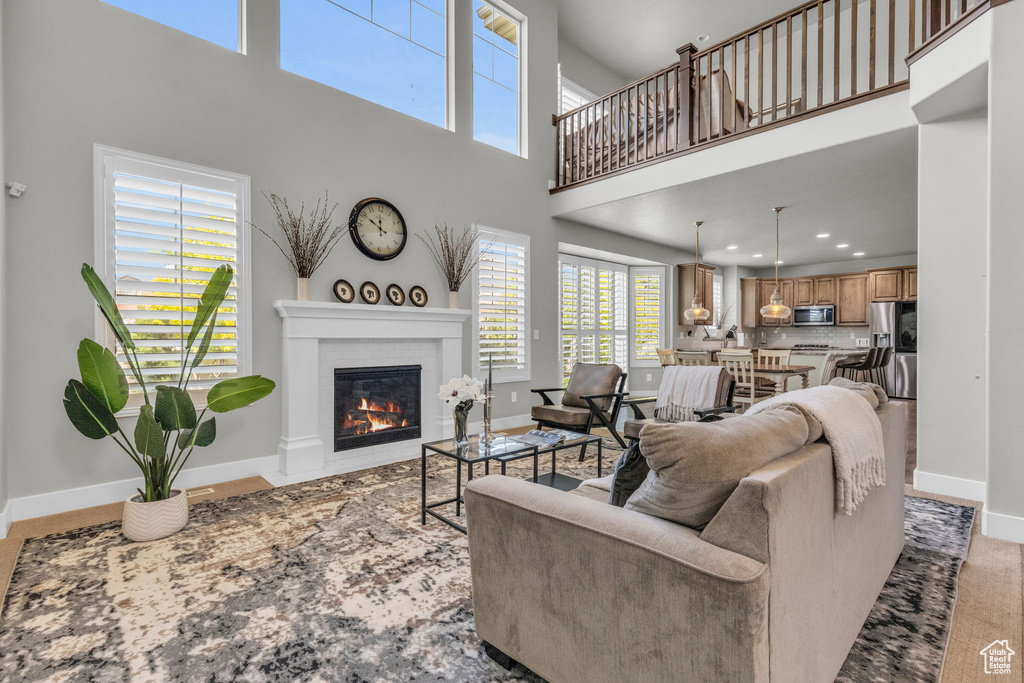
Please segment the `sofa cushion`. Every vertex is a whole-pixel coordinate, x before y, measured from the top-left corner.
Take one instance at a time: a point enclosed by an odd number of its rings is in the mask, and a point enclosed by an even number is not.
[[[581,427],[586,427],[590,414],[589,409],[574,406],[558,405],[542,405],[532,407],[531,412],[532,419],[547,421],[559,424]],[[595,424],[599,424],[595,418]],[[606,419],[609,414],[605,413]]]
[[[803,447],[809,434],[807,422],[801,411],[787,406],[755,414],[709,423],[656,423],[645,426],[641,435],[640,448],[651,470],[643,483],[630,497],[623,507],[695,528],[701,528],[710,521],[736,488],[742,478],[776,459]]]

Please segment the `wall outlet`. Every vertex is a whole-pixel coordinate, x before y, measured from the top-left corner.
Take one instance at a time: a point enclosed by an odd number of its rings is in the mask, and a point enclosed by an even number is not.
[[[534,329],[536,330],[533,330],[533,339],[535,340],[539,340],[540,338],[540,332],[538,329]]]
[[[781,336],[782,339],[784,339],[788,336],[787,335],[786,333],[782,333]]]
[[[510,400],[512,404],[517,402],[517,392],[513,391],[512,391],[510,395],[511,396]]]
[[[856,333],[855,332],[851,332],[850,334],[850,338],[853,339],[857,338],[856,337]]]
[[[653,377],[652,373],[647,373],[646,378],[646,380],[647,382],[651,382],[653,378]]]

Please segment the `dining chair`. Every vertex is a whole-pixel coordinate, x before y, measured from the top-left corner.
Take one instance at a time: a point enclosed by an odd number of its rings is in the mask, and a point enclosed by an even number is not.
[[[677,365],[677,360],[676,351],[673,349],[659,349],[658,354],[659,360],[662,367],[670,365]]]
[[[829,352],[826,356],[822,366],[819,384],[821,386],[827,385],[836,375],[836,365],[839,358],[843,357],[847,354],[835,352]]]
[[[850,374],[849,378],[855,380],[861,379],[864,373],[870,371],[878,360],[880,354],[882,349],[878,347],[871,347],[864,356],[850,360],[837,362],[836,368],[845,378],[849,372]]]
[[[757,364],[770,367],[778,367],[790,365],[791,355],[792,351],[788,349],[782,350],[777,350],[759,349],[757,355]],[[758,380],[759,387],[767,389],[774,389],[776,382],[771,379],[760,377]]]
[[[754,371],[754,354],[749,352],[744,354],[736,353],[719,353],[719,364],[733,377],[735,384],[733,395],[733,402],[743,407],[743,412],[749,407],[774,395],[774,392],[758,388]]]
[[[691,367],[694,366],[709,366],[711,353],[707,351],[675,351],[676,365]]]

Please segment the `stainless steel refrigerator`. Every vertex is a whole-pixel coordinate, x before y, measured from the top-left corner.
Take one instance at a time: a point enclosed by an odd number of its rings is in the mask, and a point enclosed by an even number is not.
[[[872,303],[869,317],[871,345],[878,347],[894,346],[894,351],[891,361],[885,369],[888,387],[888,394],[893,397],[916,399],[917,362],[916,358],[917,324],[916,301]]]

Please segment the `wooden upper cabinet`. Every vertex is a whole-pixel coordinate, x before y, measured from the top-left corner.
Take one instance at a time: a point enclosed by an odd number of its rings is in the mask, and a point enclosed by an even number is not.
[[[869,288],[870,296],[870,301],[879,302],[891,302],[903,300],[903,279],[904,273],[903,269],[888,269],[886,270],[874,270],[869,272],[870,278]]]
[[[856,274],[845,275],[837,277],[837,311],[836,322],[838,326],[864,326],[868,325],[869,301],[868,291],[869,283],[869,273],[858,273]]]
[[[795,281],[795,288],[794,301],[795,305],[813,305],[815,302],[815,281],[811,278],[797,278]]]
[[[698,323],[686,320],[683,314],[691,305],[694,294],[694,270],[695,264],[679,264],[677,268],[678,276],[679,308],[678,325],[712,325],[714,317],[713,301],[714,297],[713,290],[713,280],[715,267],[701,264],[697,274],[697,280],[703,305],[711,314],[706,321]]]
[[[741,325],[745,328],[754,328],[760,325],[759,309],[761,305],[760,300],[760,284],[758,278],[743,278],[741,281]]]
[[[792,309],[795,304],[795,281],[791,279],[780,279],[778,283],[784,304]],[[765,279],[759,281],[760,296],[758,308],[769,305],[771,297],[775,290],[775,279]],[[792,314],[788,317],[783,319],[773,318],[763,318],[758,314],[759,327],[769,327],[792,326],[793,322]]]
[[[911,267],[904,270],[904,300],[917,301],[917,267]]]
[[[783,304],[787,306],[791,309],[791,314],[786,318],[780,320],[779,326],[793,326],[793,319],[792,308],[796,305],[795,298],[795,281],[792,279],[784,279],[779,281],[780,288],[783,298]]]
[[[814,285],[815,292],[814,299],[814,304],[818,305],[825,304],[836,304],[836,278],[832,276],[814,278]]]
[[[769,305],[771,296],[775,288],[775,279],[767,280],[768,279],[759,281],[759,289],[760,291],[758,308]],[[779,319],[769,318],[764,318],[758,314],[759,327],[778,327],[780,323]]]

